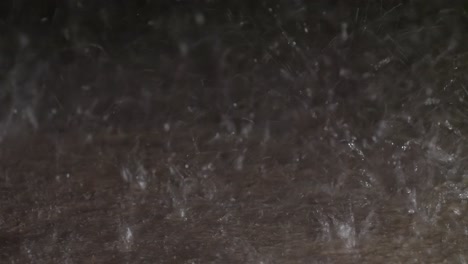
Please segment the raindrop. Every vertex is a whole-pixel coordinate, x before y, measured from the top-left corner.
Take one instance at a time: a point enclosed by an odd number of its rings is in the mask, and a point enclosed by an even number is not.
[[[431,105],[436,105],[440,103],[440,99],[436,98],[427,98],[425,102],[423,103],[428,106]]]
[[[341,37],[343,41],[346,41],[348,38],[348,34],[347,30],[348,28],[348,24],[346,23],[342,23],[341,26]]]
[[[235,169],[239,171],[243,169],[245,156],[243,152],[241,155],[239,155],[235,161]]]
[[[170,129],[170,123],[165,123],[163,126],[164,131],[168,132]]]
[[[131,229],[129,228],[131,227],[127,227],[123,235],[123,239],[124,249],[126,250],[130,250],[131,247],[133,242],[133,234]]]
[[[361,149],[357,147],[355,143],[353,142],[349,142],[348,145],[351,149],[357,153],[361,158],[362,159],[366,158],[365,157],[365,156]]]
[[[351,248],[355,247],[356,244],[354,230],[352,226],[348,223],[340,223],[338,229],[338,236],[345,241],[345,244],[346,248]]]
[[[463,200],[468,200],[468,189],[465,190],[458,195],[459,198]]]
[[[202,167],[202,170],[205,171],[212,171],[214,170],[214,166],[211,162],[207,164]]]
[[[199,12],[198,11],[195,15],[195,20],[196,24],[200,26],[204,24],[205,22],[205,18],[203,14]]]
[[[181,219],[186,220],[187,220],[186,215],[186,210],[184,208],[180,208],[179,211],[179,215]]]

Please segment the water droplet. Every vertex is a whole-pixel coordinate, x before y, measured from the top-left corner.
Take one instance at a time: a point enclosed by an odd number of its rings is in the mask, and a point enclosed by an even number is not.
[[[165,123],[163,126],[164,131],[168,132],[170,129],[170,123]]]
[[[196,24],[200,26],[204,24],[205,23],[205,19],[204,15],[200,12],[196,12],[198,13],[195,13],[195,20]]]

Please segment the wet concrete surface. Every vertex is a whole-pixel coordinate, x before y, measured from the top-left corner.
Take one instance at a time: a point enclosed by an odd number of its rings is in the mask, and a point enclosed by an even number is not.
[[[249,139],[227,134],[218,134],[204,126],[196,124],[191,126],[121,134],[73,134],[51,135],[37,134],[3,143],[1,153],[2,182],[1,199],[1,258],[8,263],[204,263],[377,263],[381,262],[410,263],[463,263],[465,256],[464,246],[467,238],[466,200],[468,193],[464,183],[434,179],[440,175],[429,176],[437,169],[426,163],[429,158],[408,154],[391,144],[362,150],[362,156],[343,142],[333,146],[319,139],[320,133],[305,130],[299,143],[290,142],[294,136],[262,142],[254,136]],[[411,164],[399,167],[388,163],[396,155],[403,155],[396,161]],[[401,172],[402,182],[385,179]],[[412,168],[409,175],[400,171]]]
[[[149,19],[146,11],[137,22],[155,30],[120,34],[119,43],[106,46],[106,41],[116,33],[109,28],[101,42],[85,34],[87,20],[76,18],[68,25],[78,27],[65,47],[39,48],[51,39],[13,33],[34,43],[14,56],[7,72],[2,73],[0,103],[0,263],[467,263],[468,223],[467,209],[468,195],[466,120],[466,49],[463,44],[467,37],[464,10],[435,1],[428,4],[406,1],[375,4],[339,2],[328,5],[324,1],[319,5],[259,5],[227,7],[219,17],[215,7],[181,9]],[[251,6],[261,13],[252,16]]]

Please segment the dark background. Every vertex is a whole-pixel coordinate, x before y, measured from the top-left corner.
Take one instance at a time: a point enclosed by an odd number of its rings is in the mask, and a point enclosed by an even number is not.
[[[250,89],[244,83],[242,88],[230,89],[225,84],[239,75],[240,82],[253,82],[249,76],[263,76],[256,93],[267,93],[262,87],[281,83],[289,96],[297,95],[298,76],[317,75],[310,78],[318,82],[314,89],[316,103],[325,102],[331,89],[337,96],[362,98],[365,91],[357,87],[366,82],[363,77],[355,77],[373,71],[372,67],[385,58],[392,57],[390,67],[410,69],[429,61],[440,80],[463,78],[451,69],[447,69],[448,58],[440,56],[445,51],[450,55],[464,52],[466,17],[463,2],[429,1],[296,1],[113,1],[109,2],[89,1],[3,1],[0,18],[2,57],[0,64],[2,80],[14,80],[20,88],[4,89],[1,97],[3,108],[25,108],[28,104],[43,127],[51,120],[62,126],[74,122],[71,113],[79,106],[89,110],[91,114],[103,115],[121,98],[138,100],[145,96],[148,103],[146,111],[154,112],[153,108],[156,104],[165,109],[172,107],[163,95],[196,93],[189,98],[179,98],[182,104],[197,104],[208,111],[223,112],[235,101],[245,98]],[[353,68],[352,77],[339,78],[341,65]],[[47,117],[47,112],[58,107],[62,109],[52,120]],[[339,39],[345,24],[347,38],[344,42]],[[92,110],[89,101],[96,97],[100,98]],[[401,96],[397,88],[389,96]],[[290,78],[280,78],[279,71],[287,74]],[[135,117],[144,115],[135,112]],[[338,79],[341,84],[333,85]]]

